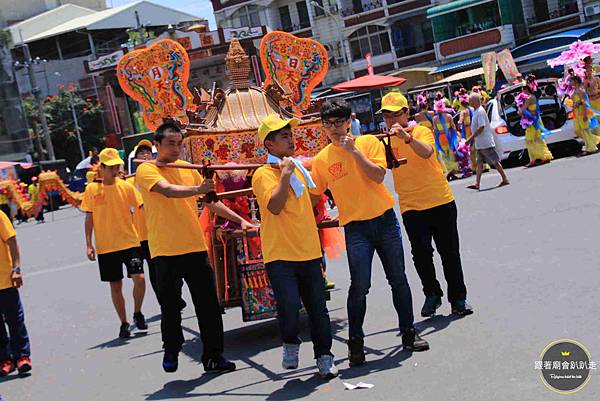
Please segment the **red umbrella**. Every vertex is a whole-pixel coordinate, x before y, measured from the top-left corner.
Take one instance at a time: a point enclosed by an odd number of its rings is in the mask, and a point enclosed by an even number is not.
[[[406,82],[406,79],[401,77],[384,76],[380,75],[366,75],[355,79],[335,85],[332,89],[339,92],[346,92],[376,89],[381,89],[390,86],[399,86]]]

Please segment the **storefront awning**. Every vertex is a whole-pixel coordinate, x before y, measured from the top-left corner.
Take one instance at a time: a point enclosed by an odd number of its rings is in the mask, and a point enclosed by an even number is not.
[[[483,68],[479,67],[474,69],[462,72],[457,73],[450,76],[437,81],[431,85],[435,85],[447,83],[459,82],[472,77],[479,76],[484,74]]]
[[[427,17],[430,18],[464,9],[469,8],[473,6],[487,3],[492,2],[496,2],[496,0],[460,0],[456,1],[452,1],[448,3],[429,8],[427,11]]]
[[[473,57],[475,58],[470,58],[451,63],[445,64],[437,68],[429,74],[434,74],[447,72],[467,67],[476,65],[481,63],[481,57]]]
[[[531,41],[516,47],[511,50],[514,59],[552,49],[557,49],[569,45],[573,42],[580,39],[585,36],[593,30],[600,34],[600,30],[597,27],[593,28],[588,27],[588,28],[575,29],[554,34]]]

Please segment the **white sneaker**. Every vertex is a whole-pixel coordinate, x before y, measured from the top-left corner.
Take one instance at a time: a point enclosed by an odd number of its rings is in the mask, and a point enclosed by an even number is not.
[[[285,369],[297,369],[298,365],[299,344],[289,344],[283,343],[283,350],[282,367]]]
[[[320,376],[324,379],[328,380],[338,376],[338,370],[334,363],[333,356],[329,355],[323,355],[317,359],[317,365],[319,372]]]

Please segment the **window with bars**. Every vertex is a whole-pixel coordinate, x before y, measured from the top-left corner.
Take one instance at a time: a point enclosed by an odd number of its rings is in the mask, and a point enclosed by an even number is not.
[[[251,27],[259,27],[262,25],[258,6],[248,5],[250,6],[245,6],[236,11],[232,16],[232,28]]]
[[[364,58],[366,54],[370,53],[374,56],[386,53],[391,51],[390,38],[385,27],[375,25],[362,28],[350,35],[349,40],[353,62]]]

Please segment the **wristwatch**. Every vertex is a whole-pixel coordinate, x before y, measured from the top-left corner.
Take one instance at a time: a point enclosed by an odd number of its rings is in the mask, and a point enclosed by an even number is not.
[[[12,270],[13,274],[14,273],[20,274],[21,272],[21,268],[19,267],[14,267]]]

